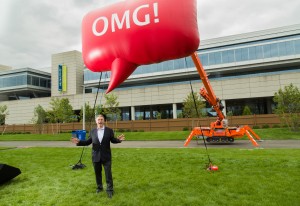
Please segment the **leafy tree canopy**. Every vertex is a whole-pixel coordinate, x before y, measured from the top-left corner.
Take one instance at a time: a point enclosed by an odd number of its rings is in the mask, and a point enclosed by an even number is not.
[[[284,87],[284,89],[279,89],[274,95],[274,102],[277,103],[276,110],[275,108],[275,113],[279,115],[282,122],[282,123],[287,125],[291,130],[295,131],[299,131],[300,123],[300,92],[298,88],[292,84],[289,85]]]
[[[201,101],[201,97],[196,92],[192,93],[193,92],[189,93],[185,100],[183,102],[183,113],[182,111],[183,117],[188,118],[197,118],[199,113],[200,116],[205,116],[205,113],[202,112],[203,108],[205,108],[205,102],[203,101]],[[197,107],[197,111],[196,109]]]

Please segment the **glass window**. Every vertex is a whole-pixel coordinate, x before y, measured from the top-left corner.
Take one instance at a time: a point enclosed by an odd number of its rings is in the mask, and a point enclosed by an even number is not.
[[[184,60],[185,62],[184,58],[182,58],[180,59],[174,60],[174,69],[181,69],[185,68],[185,64]]]
[[[285,42],[286,51],[286,55],[293,55],[295,53],[294,50],[294,41],[287,41],[289,42]]]
[[[123,121],[126,120],[130,120],[130,107],[123,107],[125,108],[120,108],[121,110],[121,117]]]
[[[212,52],[214,53],[210,53],[209,56],[209,65],[221,64],[222,60],[221,62],[221,52]]]
[[[300,54],[300,38],[299,40],[295,40],[294,42],[295,48],[295,54]]]
[[[40,78],[40,86],[42,87],[46,87],[47,85],[47,80],[43,78]]]
[[[16,84],[16,79],[13,77],[7,77],[9,78],[4,78],[3,81],[3,86],[5,87],[9,87],[17,85]]]
[[[30,85],[31,85],[31,76],[28,75],[27,78],[27,84]]]
[[[37,86],[39,86],[39,78],[38,77],[32,76],[32,85]]]
[[[241,51],[241,61],[247,61],[249,59],[248,56],[248,48],[242,48]]]
[[[15,79],[16,77],[16,85],[25,85],[26,83],[26,76],[24,75],[20,76],[16,76]]]
[[[135,120],[143,120],[144,119],[144,115],[143,110],[142,112],[140,107],[136,107],[135,110]]]
[[[163,71],[163,64],[161,63],[159,63],[155,65],[157,66],[157,71],[159,72]]]
[[[263,46],[255,46],[255,51],[257,60],[258,59],[263,59],[264,55],[263,57]]]
[[[208,54],[200,54],[200,59],[203,66],[207,66],[208,64]]]
[[[173,61],[171,60],[169,61],[165,61],[161,63],[162,65],[163,71],[168,71],[173,70]]]
[[[256,54],[256,48],[254,45],[253,47],[249,47],[249,60],[253,60],[257,59]]]
[[[294,42],[292,41],[288,41],[290,42],[282,42],[278,43],[278,51],[280,56],[283,56],[290,55],[294,54]]]
[[[47,80],[47,88],[51,88],[51,80]]]
[[[153,72],[152,71],[152,66],[150,65],[147,65],[143,66],[139,68],[139,67],[135,70],[136,72],[136,74],[149,73]]]
[[[192,58],[186,58],[187,68],[191,68],[195,67],[194,62],[193,64]]]
[[[266,45],[263,45],[263,50],[264,58],[270,58],[271,56],[271,48],[270,44]]]
[[[270,52],[271,57],[278,57],[278,43],[272,43],[274,44],[270,44],[271,51]]]
[[[225,51],[222,51],[222,63],[229,63],[234,62],[234,50],[229,50]]]
[[[233,50],[235,51],[235,58],[236,62],[241,61],[242,61],[242,53],[241,49],[237,49]]]

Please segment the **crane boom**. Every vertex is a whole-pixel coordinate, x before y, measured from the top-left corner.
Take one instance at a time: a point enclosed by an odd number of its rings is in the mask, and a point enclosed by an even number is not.
[[[224,118],[225,120],[225,115],[223,114],[222,109],[224,108],[220,101],[220,99],[216,97],[216,96],[210,84],[209,80],[205,71],[198,56],[196,52],[194,52],[191,56],[194,63],[196,67],[200,77],[203,83],[204,87],[205,88],[201,88],[200,93],[200,94],[213,108],[216,112],[218,117],[219,117],[219,121],[222,121]]]

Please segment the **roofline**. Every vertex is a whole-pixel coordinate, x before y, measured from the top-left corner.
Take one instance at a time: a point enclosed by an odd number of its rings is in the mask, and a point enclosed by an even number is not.
[[[30,72],[39,74],[49,76],[51,76],[51,73],[42,71],[40,70],[30,68],[26,67],[28,68],[11,69],[11,70],[0,71],[0,76],[10,74],[12,74],[24,72]]]
[[[295,24],[293,25],[292,25],[263,30],[233,35],[209,39],[200,41],[200,44],[199,49],[205,49],[217,47],[226,46],[235,44],[239,44],[249,42],[261,40],[264,40],[279,37],[288,36],[298,34],[300,33],[300,24]]]

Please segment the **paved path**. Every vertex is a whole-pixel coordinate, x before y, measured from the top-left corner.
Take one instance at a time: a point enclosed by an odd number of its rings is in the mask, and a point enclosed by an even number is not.
[[[183,148],[184,141],[125,141],[120,144],[111,144],[113,148]],[[17,147],[21,148],[26,147],[77,147],[69,141],[0,141],[0,147]],[[300,140],[264,140],[266,141],[258,142],[261,148],[300,148]],[[208,148],[231,148],[250,149],[255,148],[249,140],[239,140],[232,143],[228,144],[217,143],[213,144],[211,143],[207,143]],[[204,148],[203,140],[199,140],[197,145],[197,141],[191,141],[187,148]]]

